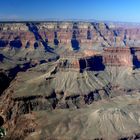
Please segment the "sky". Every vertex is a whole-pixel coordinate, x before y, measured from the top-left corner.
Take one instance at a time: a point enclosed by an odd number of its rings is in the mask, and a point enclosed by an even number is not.
[[[81,20],[91,20],[112,21],[133,22],[140,22],[140,0],[1,0],[0,3],[0,20],[46,20],[50,19],[63,20],[70,20],[74,19]]]

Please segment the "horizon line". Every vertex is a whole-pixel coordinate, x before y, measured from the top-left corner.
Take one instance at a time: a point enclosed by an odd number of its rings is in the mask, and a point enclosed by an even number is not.
[[[133,21],[135,22],[131,21],[122,21],[108,20],[103,20],[89,19],[61,19],[53,18],[49,18],[47,19],[0,19],[0,23],[4,23],[8,22],[6,23],[10,22],[8,23],[13,22],[14,24],[14,22],[18,23],[22,22],[20,23],[25,22],[97,22],[98,24],[98,22],[113,23],[126,23],[130,24],[128,23],[133,24],[140,24],[140,22],[137,22]]]

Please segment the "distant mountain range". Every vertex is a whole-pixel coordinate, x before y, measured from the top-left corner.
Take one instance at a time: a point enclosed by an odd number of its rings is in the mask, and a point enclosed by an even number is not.
[[[73,22],[98,22],[96,23],[102,22],[107,23],[109,23],[107,24],[112,23],[116,25],[127,25],[136,26],[140,26],[140,22],[132,22],[118,21],[103,20],[89,19],[63,19],[55,18],[41,19],[6,19],[2,18],[1,20],[0,18],[0,23],[3,22],[9,22],[7,23],[12,22],[53,22],[51,21],[56,22],[56,21],[60,22],[62,21]]]

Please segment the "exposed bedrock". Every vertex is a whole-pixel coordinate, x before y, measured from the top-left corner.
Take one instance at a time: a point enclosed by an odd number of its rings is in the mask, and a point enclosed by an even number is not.
[[[10,79],[2,74],[1,83],[4,84],[1,88],[2,92],[9,86],[8,90],[3,93],[5,100],[8,105],[8,108],[4,109],[7,117],[9,119],[13,116],[12,112],[15,115],[26,114],[32,111],[46,110],[50,110],[58,108],[80,108],[92,103],[96,101],[112,97],[129,93],[134,93],[135,91],[139,91],[139,83],[133,85],[131,83],[136,77],[130,74],[135,63],[135,55],[133,51],[140,51],[133,48],[134,49],[126,48],[118,47],[114,48],[110,47],[105,49],[103,53],[87,56],[86,53],[72,53],[62,55],[56,62],[42,63],[34,68],[30,68],[32,67],[30,63],[25,64],[23,68],[18,66],[11,70],[9,74]],[[16,76],[16,77],[10,85],[11,79]],[[16,74],[20,71],[24,71],[18,74],[17,77]],[[9,97],[8,102],[6,101]],[[30,89],[34,89],[33,91]],[[4,82],[2,81],[7,80]],[[26,73],[23,72],[26,71]]]
[[[131,139],[139,139],[140,117],[139,107],[140,95],[140,77],[139,73],[140,63],[140,29],[137,27],[117,26],[112,24],[100,23],[78,22],[43,22],[39,23],[10,23],[4,24],[0,23],[0,109],[0,125],[6,129],[7,133],[6,139],[23,139],[30,140],[35,138],[40,139],[68,139],[72,140],[97,139]]]
[[[52,65],[44,64],[28,70],[25,74],[24,72],[18,74],[16,78],[12,82],[9,87],[4,93],[2,97],[3,99],[2,111],[7,120],[10,120],[14,118],[23,114],[27,114],[33,111],[47,110],[62,109],[79,109],[98,101],[118,96],[126,95],[130,95],[139,92],[139,76],[130,74],[132,70],[128,67],[122,66],[118,67],[114,66],[108,66],[102,70],[98,71],[94,71],[92,66],[87,69],[81,69],[79,64],[78,67],[74,66],[74,67],[64,62],[65,65],[59,62]]]
[[[98,54],[97,52],[93,51],[88,52],[86,51],[82,53],[67,53],[60,56],[59,63],[59,68],[65,70],[74,70],[81,71],[81,72],[85,70],[92,71],[104,71],[105,67],[107,66],[126,67],[135,68],[139,68],[140,63],[139,56],[139,48],[128,48],[118,47],[112,48],[114,47],[107,47],[109,48],[105,48],[103,52]],[[134,54],[132,51],[132,50],[135,52]]]
[[[109,47],[111,48],[105,48],[103,54],[103,62],[105,65],[116,66],[123,66],[132,67],[133,65],[133,61],[132,59],[133,57],[131,53],[130,48],[123,48],[119,47],[113,48]]]
[[[32,48],[36,47],[35,44],[36,42],[40,42],[45,48],[48,51],[52,52],[52,48],[49,46],[68,46],[73,48],[73,50],[78,50],[78,49],[86,46],[89,47],[124,47],[128,46],[133,47],[138,47],[140,46],[139,39],[140,35],[140,31],[138,27],[134,27],[130,28],[126,27],[110,26],[110,24],[101,23],[79,22],[44,22],[42,23],[14,23],[0,24],[0,47],[12,46],[13,47],[27,47],[27,46]]]
[[[2,95],[7,97],[7,94],[12,95],[11,100],[13,113],[15,109],[20,115],[21,113],[25,114],[35,110],[50,110],[58,108],[80,108],[93,102],[110,97],[115,97],[113,96],[134,92],[139,90],[138,85],[130,84],[135,78],[131,75],[129,77],[129,72],[131,73],[133,69],[132,69],[135,63],[134,62],[132,50],[129,48],[106,48],[103,53],[87,56],[83,53],[71,53],[62,55],[56,62],[49,62],[49,64],[45,63],[28,70],[25,74],[23,73],[15,78],[10,85],[9,89]],[[10,71],[10,76],[16,75],[18,71],[22,71],[26,70],[30,67],[30,63],[21,68],[17,67]],[[31,88],[35,89],[31,92]],[[24,84],[20,81],[24,81]],[[126,82],[126,77],[128,78]],[[9,111],[10,113],[9,109],[5,109]]]

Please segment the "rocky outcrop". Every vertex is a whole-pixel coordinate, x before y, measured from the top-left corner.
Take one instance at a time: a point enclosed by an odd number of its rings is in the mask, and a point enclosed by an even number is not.
[[[133,67],[132,55],[131,54],[130,48],[126,48],[116,47],[114,48],[105,48],[103,54],[103,63],[108,66],[122,66]]]
[[[92,52],[91,50],[88,54],[88,51],[86,51],[83,53],[66,53],[66,54],[61,56],[59,60],[59,68],[62,70],[67,70],[67,71],[71,70],[84,71],[82,70],[99,71],[103,71],[106,65],[107,66],[125,67],[127,67],[134,68],[132,67],[136,65],[136,58],[134,58],[130,48],[117,47],[113,48],[114,47],[108,47],[110,48],[105,48],[103,52],[99,54],[94,51]],[[139,57],[139,54],[138,52],[139,50],[137,47],[137,54],[136,52],[137,62]]]

